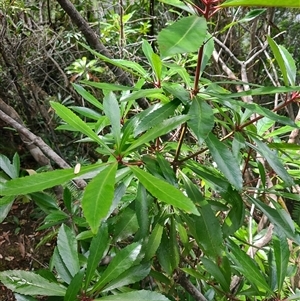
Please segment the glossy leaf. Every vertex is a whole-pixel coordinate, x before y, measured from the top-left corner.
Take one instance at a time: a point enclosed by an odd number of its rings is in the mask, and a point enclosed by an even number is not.
[[[199,213],[193,202],[180,191],[173,186],[166,182],[151,175],[151,174],[144,171],[137,167],[131,166],[130,168],[134,174],[148,191],[155,197],[159,199],[159,200],[189,213],[193,213],[199,216]]]
[[[102,291],[104,292],[108,291],[108,292],[114,289],[129,285],[137,282],[142,280],[146,277],[147,277],[150,271],[151,265],[150,261],[147,263],[141,264],[132,267],[127,270],[118,277],[109,283]]]
[[[60,255],[56,246],[55,248],[52,257],[51,265],[55,267],[55,269],[58,275],[62,280],[68,284],[71,282],[73,277],[67,267],[64,261]]]
[[[230,251],[228,254],[229,258],[231,258],[235,265],[234,268],[241,272],[242,275],[256,288],[260,291],[270,293],[271,295],[275,294],[273,292],[267,283],[265,278],[259,269],[255,261],[248,256],[242,249],[231,240],[228,240],[228,244]]]
[[[103,222],[100,228],[99,226],[98,232],[93,238],[90,246],[88,259],[87,261],[86,274],[84,282],[86,290],[90,282],[95,274],[95,272],[103,256],[105,251],[108,247],[108,243],[109,241],[107,225]]]
[[[101,163],[91,165],[82,167],[79,173],[75,175],[73,168],[61,170],[56,170],[47,172],[39,173],[24,177],[11,180],[7,182],[1,186],[0,195],[19,195],[26,194],[39,191],[59,185],[71,180],[74,178],[81,176],[89,172],[95,171],[104,165]]]
[[[241,171],[236,159],[234,157],[231,152],[224,143],[220,142],[218,138],[211,133],[210,132],[208,136],[205,140],[212,156],[218,167],[228,180],[237,190],[241,190],[243,185],[243,181]]]
[[[96,142],[109,152],[111,152],[110,148],[106,145],[90,127],[80,118],[69,109],[61,104],[60,103],[51,101],[50,103],[51,107],[55,110],[56,114],[61,118],[68,124],[78,131],[84,134],[95,142]]]
[[[139,301],[143,300],[152,301],[166,301],[170,300],[161,294],[152,291],[140,290],[139,291],[135,291],[113,295],[103,297],[98,299],[94,299],[94,301]]]
[[[213,211],[208,203],[203,203],[199,210],[201,214],[199,217],[195,216],[194,215],[193,219],[195,223],[196,236],[195,238],[198,244],[203,247],[205,254],[211,257],[215,258],[221,254],[223,247],[223,239],[222,235],[221,226]]]
[[[203,43],[206,36],[207,25],[205,19],[196,15],[184,17],[178,21],[170,25],[166,28],[161,31],[158,35],[158,43],[160,51],[162,57],[165,57],[180,53],[185,53],[196,52]]]
[[[287,271],[289,262],[290,254],[289,246],[286,237],[279,230],[278,233],[279,235],[273,237],[273,247],[275,260],[277,281],[278,291],[281,292],[283,288],[285,278],[287,277]]]
[[[115,179],[117,168],[117,161],[108,166],[103,170],[89,182],[85,189],[82,201],[82,206],[85,217],[93,233],[97,233],[101,220],[105,218],[111,206],[114,195],[114,189]]]
[[[66,292],[66,288],[56,283],[49,281],[41,276],[36,274],[32,272],[19,270],[14,270],[12,271],[8,270],[0,273],[0,280],[6,287],[15,292],[21,294],[35,296],[35,295],[52,296],[64,296]]]
[[[227,237],[233,234],[243,225],[245,214],[245,206],[243,200],[241,196],[237,191],[230,189],[225,193],[221,195],[229,204],[233,204],[223,223],[222,229],[224,237]]]
[[[102,90],[109,91],[124,91],[135,90],[135,88],[134,87],[130,87],[122,85],[109,83],[97,82],[90,81],[86,80],[83,80],[79,82]]]
[[[189,126],[193,131],[197,137],[199,142],[201,143],[208,135],[211,131],[214,125],[214,116],[212,108],[202,99],[201,98],[197,97],[193,99],[188,115],[190,116],[190,118],[187,122]]]
[[[72,279],[67,289],[64,299],[64,301],[75,301],[78,294],[81,289],[82,283],[84,276],[84,270],[80,270]]]
[[[143,40],[142,47],[142,49],[155,74],[157,82],[161,80],[162,67],[162,63],[160,57],[155,53],[154,52],[150,44],[145,40]]]
[[[300,7],[300,3],[294,0],[285,0],[287,1],[275,0],[270,1],[268,0],[227,0],[221,4],[220,7],[225,7],[244,6],[257,6],[276,7],[285,7],[283,8],[292,7]]]
[[[60,255],[63,260],[65,265],[72,276],[75,276],[79,271],[79,260],[77,250],[77,243],[74,232],[68,227],[67,226],[63,224],[60,228],[58,233],[57,242],[57,248]]]
[[[145,238],[148,234],[150,221],[149,223],[149,212],[147,194],[146,190],[143,185],[140,182],[138,185],[136,200],[135,203],[135,210],[138,223],[139,227],[139,237],[141,238]]]
[[[255,142],[256,146],[249,145],[255,149],[266,159],[269,164],[278,175],[285,183],[286,185],[290,186],[294,183],[292,178],[288,173],[282,162],[279,158],[276,152],[277,151],[272,150],[265,144],[258,139],[254,137],[252,137],[253,141]]]
[[[169,117],[171,115],[172,115],[180,103],[179,101],[174,100],[154,110],[149,111],[149,114],[145,115],[146,114],[142,114],[140,118],[138,114],[137,116],[138,119],[136,128],[134,130],[134,135],[137,136],[141,133],[159,124]]]
[[[147,246],[145,249],[145,254],[144,258],[146,262],[147,261],[151,259],[155,254],[161,242],[161,239],[163,231],[163,226],[159,224],[156,224],[152,232],[149,237],[148,244],[147,242]]]
[[[127,270],[132,266],[133,266],[139,254],[141,249],[141,245],[138,243],[134,243],[127,246],[119,252],[116,255],[109,264],[101,276],[99,280],[94,286],[93,291],[102,289],[106,284],[120,276],[121,274]]]
[[[161,123],[155,126],[151,129],[149,130],[140,137],[134,141],[132,143],[126,150],[126,154],[140,146],[153,140],[156,138],[161,136],[169,132],[189,119],[189,116],[185,115],[180,115],[182,116],[176,116],[165,120]]]
[[[111,125],[112,133],[115,139],[115,143],[117,144],[117,149],[120,144],[121,134],[121,123],[120,125],[121,115],[119,105],[115,95],[111,92],[110,92],[104,97],[103,101],[103,105],[105,114],[108,118],[110,121]]]

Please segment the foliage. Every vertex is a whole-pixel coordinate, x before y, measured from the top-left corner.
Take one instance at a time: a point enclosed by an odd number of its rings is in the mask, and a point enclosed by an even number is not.
[[[219,11],[218,1],[205,0],[202,7],[192,2],[169,1],[175,6],[194,13],[190,16],[181,16],[178,21],[170,24],[158,34],[158,52],[144,39],[140,48],[148,64],[122,59],[110,59],[84,45],[95,58],[122,68],[134,76],[135,82],[132,87],[86,80],[72,85],[90,106],[89,111],[84,107],[68,107],[56,101],[50,101],[51,107],[62,120],[61,129],[81,133],[80,142],[88,142],[94,145],[100,159],[96,163],[80,167],[50,171],[19,177],[19,163],[17,154],[11,163],[2,155],[1,205],[11,204],[17,195],[28,194],[47,214],[43,228],[59,225],[57,244],[51,262],[49,271],[5,271],[0,273],[0,279],[6,286],[24,297],[37,295],[56,296],[58,300],[187,300],[190,293],[192,300],[296,300],[300,296],[293,292],[288,280],[295,272],[290,262],[295,259],[300,239],[298,226],[292,219],[286,208],[285,200],[299,201],[299,146],[292,139],[292,133],[299,130],[299,123],[281,114],[283,108],[300,100],[299,88],[296,84],[296,65],[288,50],[269,35],[266,39],[273,56],[272,67],[280,73],[280,85],[251,84],[243,78],[218,82],[205,77],[205,70],[213,56],[213,30],[209,31],[211,18]],[[44,190],[83,178],[88,182],[78,205],[67,187],[63,192],[63,211]],[[81,59],[68,68],[87,78],[84,68],[94,65],[94,60]],[[283,99],[272,109],[253,102],[253,96]],[[227,0],[220,6],[257,5],[257,1],[246,1]],[[150,103],[149,107],[141,112],[136,101],[145,97]],[[185,58],[197,51],[193,73]],[[247,21],[259,17],[263,11],[255,10],[248,14]],[[99,89],[103,96],[100,100],[90,92]],[[242,68],[247,64],[236,59]],[[271,224],[263,223],[266,217]]]

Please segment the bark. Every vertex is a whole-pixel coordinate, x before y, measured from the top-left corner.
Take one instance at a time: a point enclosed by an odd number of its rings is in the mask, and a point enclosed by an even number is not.
[[[69,0],[56,0],[67,14],[68,14],[72,21],[78,28],[84,36],[90,47],[94,49],[98,52],[107,57],[113,59],[112,55],[106,47],[101,43],[100,39],[86,21],[80,14]],[[111,64],[107,63],[107,65],[110,69],[115,75],[118,79],[121,84],[129,86],[133,86],[134,84],[133,82],[128,76],[122,69]],[[137,101],[141,108],[146,109],[149,105],[146,99],[138,99]]]

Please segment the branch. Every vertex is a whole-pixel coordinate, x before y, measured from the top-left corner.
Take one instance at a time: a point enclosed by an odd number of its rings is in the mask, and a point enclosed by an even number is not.
[[[90,47],[94,49],[100,53],[108,58],[113,59],[112,55],[106,47],[101,43],[99,38],[87,22],[80,14],[69,0],[57,0],[57,1],[63,9],[69,16],[74,24],[76,24],[78,28],[84,36]],[[110,69],[115,75],[120,83],[127,86],[133,86],[134,84],[132,80],[128,76],[122,69],[111,64],[107,63],[107,65]],[[138,99],[137,101],[141,108],[146,109],[149,105],[148,100],[144,99]]]
[[[207,300],[203,294],[193,285],[185,275],[185,274],[180,271],[179,272],[178,282],[195,300],[196,301],[207,301]]]
[[[9,116],[1,110],[0,111],[0,119],[1,119],[8,124],[18,131],[20,135],[24,135],[26,138],[30,140],[30,144],[34,144],[39,147],[42,152],[48,157],[58,164],[58,166],[65,169],[67,168],[71,168],[71,166],[67,163],[45,143],[42,139],[31,132],[25,127]],[[75,180],[73,180],[79,188],[83,189],[86,185],[86,181],[79,179]]]

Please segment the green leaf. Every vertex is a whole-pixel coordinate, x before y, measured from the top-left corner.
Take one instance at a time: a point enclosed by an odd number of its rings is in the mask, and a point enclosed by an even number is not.
[[[289,82],[290,78],[289,79],[286,67],[282,54],[278,45],[277,44],[271,37],[267,36],[267,39],[269,44],[271,48],[275,58],[280,68],[283,78],[285,86],[289,86]],[[293,85],[292,83],[291,85]]]
[[[139,291],[135,291],[113,295],[107,296],[97,299],[93,300],[96,301],[139,301],[143,300],[148,301],[168,301],[170,300],[161,294],[152,291],[140,290]]]
[[[161,242],[162,235],[163,231],[163,226],[159,224],[156,224],[151,234],[150,234],[148,242],[145,249],[145,254],[144,258],[146,262],[147,261],[151,259],[155,254]]]
[[[9,177],[13,179],[13,178],[17,178],[19,175],[19,171],[18,167],[11,163],[9,159],[4,155],[0,154],[0,169],[2,169]]]
[[[180,258],[178,243],[177,233],[176,228],[176,221],[173,216],[172,218],[171,216],[171,221],[169,237],[169,251],[170,249],[169,256],[171,261],[171,265],[173,270],[177,268],[179,264]]]
[[[238,21],[239,23],[248,22],[252,21],[253,20],[265,12],[266,12],[266,9],[254,9],[250,11],[246,13],[246,14],[243,18]]]
[[[174,100],[158,108],[154,107],[158,109],[153,110],[149,110],[149,114],[145,115],[145,113],[143,113],[139,119],[139,115],[135,116],[137,117],[137,125],[135,129],[134,130],[134,135],[135,137],[141,133],[159,124],[172,114],[173,114],[180,103],[180,101],[178,101]]]
[[[201,216],[194,216],[193,219],[195,224],[196,232],[196,236],[195,238],[198,244],[204,248],[204,252],[209,256],[216,258],[221,254],[223,247],[223,239],[222,235],[221,226],[219,222],[211,208],[211,207],[208,203],[204,201],[199,209]]]
[[[160,153],[158,153],[156,154],[157,162],[164,177],[168,182],[169,183],[174,186],[177,186],[177,181],[176,176],[174,171],[171,167],[170,162]],[[148,166],[147,167],[148,169]]]
[[[267,216],[271,223],[275,225],[275,227],[277,227],[289,238],[299,245],[300,245],[300,236],[295,231],[294,223],[290,216],[284,209],[280,208],[275,208],[277,209],[272,208],[260,201],[248,195],[249,200],[257,207]],[[273,204],[276,205],[276,203]]]
[[[195,97],[197,98],[193,99],[192,104],[189,110],[188,114],[190,117],[189,121],[187,122],[189,126],[193,131],[197,137],[199,142],[201,143],[203,139],[207,139],[206,138],[213,128],[214,124],[214,116],[212,108],[202,99],[199,98],[199,97]]]
[[[165,230],[162,235],[161,242],[156,254],[160,265],[162,268],[169,276],[172,275],[173,271],[176,267],[173,265],[172,253],[171,249],[172,247],[170,244],[169,238],[166,233]]]
[[[51,101],[50,103],[51,107],[55,110],[57,115],[61,118],[68,124],[78,131],[84,134],[91,139],[96,142],[108,151],[111,152],[110,148],[101,140],[98,136],[86,123],[70,110],[66,107],[61,104],[60,103]]]
[[[257,6],[276,7],[285,7],[283,8],[292,7],[300,7],[300,3],[294,0],[285,0],[287,1],[275,0],[270,1],[268,0],[227,0],[220,5],[221,8],[225,7],[244,6]]]
[[[160,57],[155,53],[154,52],[150,44],[145,40],[143,40],[142,47],[142,49],[156,76],[156,80],[159,81],[161,80],[162,67],[162,63]]]
[[[78,273],[80,268],[79,265],[79,260],[77,250],[77,240],[76,240],[74,232],[68,227],[66,225],[62,224],[59,230],[57,240],[57,247],[59,254],[63,260],[65,265],[72,276],[74,276]]]
[[[179,0],[159,0],[159,1],[168,5],[172,5],[173,6],[181,9],[186,11],[191,14],[194,14],[195,12],[191,5],[187,5],[181,1]]]
[[[272,150],[265,144],[258,139],[254,137],[252,137],[253,141],[255,142],[256,146],[249,144],[249,146],[253,148],[259,152],[267,161],[280,178],[284,181],[286,185],[291,186],[295,183],[294,182],[292,178],[288,173],[282,162],[280,160],[276,152],[277,151]]]
[[[85,289],[87,289],[93,277],[94,275],[95,277],[95,272],[103,256],[105,251],[108,247],[108,243],[109,241],[107,225],[103,222],[101,226],[98,230],[98,233],[94,236],[91,242],[88,259],[87,261],[86,276],[84,281],[85,283]]]
[[[160,51],[162,57],[165,57],[180,53],[186,53],[198,51],[199,48],[203,43],[206,36],[207,27],[206,20],[202,17],[196,15],[184,17],[178,21],[170,25],[166,28],[161,31],[158,35],[158,43]]]
[[[95,171],[104,165],[103,163],[97,163],[92,165],[82,167],[79,173],[74,174],[74,170],[72,167],[71,169],[57,170],[46,172],[39,173],[24,177],[11,180],[5,183],[1,186],[0,195],[6,196],[7,195],[21,195],[41,191],[45,189],[60,185],[75,178],[85,174],[89,172]]]
[[[231,251],[227,253],[230,259],[231,258],[235,265],[235,269],[241,272],[242,275],[256,288],[260,291],[267,292],[273,295],[274,293],[267,283],[265,278],[262,274],[257,265],[255,261],[248,256],[239,246],[235,244],[232,240],[228,239],[228,245],[230,250]]]
[[[80,85],[73,83],[72,85],[77,92],[78,93],[87,101],[91,104],[93,105],[102,111],[103,110],[103,106],[101,102],[100,102],[90,93],[86,90]],[[90,80],[89,82],[88,80],[87,84],[91,84]]]
[[[205,140],[212,156],[218,167],[228,180],[237,190],[241,190],[243,186],[243,180],[239,165],[238,165],[237,161],[234,157],[231,152],[224,143],[220,142],[218,138],[210,132],[208,136]]]
[[[128,207],[123,211],[121,212],[117,218],[117,221],[114,227],[113,242],[116,242],[126,238],[136,233],[139,228],[137,217],[135,211]]]
[[[135,283],[142,280],[146,277],[147,277],[150,271],[151,265],[150,261],[146,263],[137,265],[130,268],[124,272],[118,277],[109,283],[102,291],[103,292],[108,292],[117,288],[127,286],[127,285]]]
[[[67,289],[64,299],[64,301],[75,301],[78,294],[81,289],[82,283],[84,276],[84,270],[81,270],[74,276]]]
[[[111,92],[110,92],[104,97],[103,101],[103,105],[105,114],[109,119],[111,124],[112,129],[112,133],[115,139],[116,145],[117,143],[117,148],[119,147],[121,138],[121,127],[120,123],[121,117],[119,105],[115,95]]]
[[[165,102],[169,101],[169,99],[162,93],[163,91],[162,89],[154,88],[150,89],[141,89],[137,91],[133,91],[133,92],[129,94],[125,94],[121,97],[120,101],[125,101],[127,102],[141,98],[146,98],[159,99]]]
[[[54,266],[56,271],[58,275],[62,280],[68,284],[70,284],[73,278],[68,269],[62,258],[59,253],[57,247],[55,247],[52,257],[52,260],[51,265]]]
[[[133,150],[140,146],[153,140],[158,137],[163,135],[169,132],[183,123],[189,119],[189,116],[185,115],[180,115],[182,116],[176,116],[163,121],[163,122],[155,126],[133,142],[132,143],[126,150],[126,154]]]
[[[224,220],[222,229],[224,237],[227,237],[233,234],[243,225],[245,214],[245,208],[243,200],[241,196],[237,191],[230,189],[227,192],[222,194],[222,196],[228,203],[232,204],[232,207]]]
[[[68,106],[68,108],[75,112],[80,114],[81,115],[90,119],[98,121],[100,117],[101,119],[102,117],[102,115],[101,114],[97,112],[92,109],[84,107],[78,106]]]
[[[1,198],[0,197],[1,204],[2,202],[5,204],[0,205],[0,223],[7,217],[8,213],[9,213],[14,201],[15,197],[13,196],[6,196]]]
[[[141,249],[141,245],[138,243],[134,243],[129,245],[116,254],[116,255],[109,264],[102,275],[101,275],[100,279],[94,286],[92,290],[94,291],[102,289],[106,284],[113,280],[118,278],[121,274],[133,266],[139,254]]]
[[[138,185],[136,200],[135,203],[135,210],[139,228],[139,236],[140,238],[144,238],[148,235],[149,229],[149,213],[148,204],[147,193],[145,188],[140,182]]]
[[[22,295],[15,293],[14,296],[16,299],[16,301],[37,301],[38,299],[33,298],[29,296]]]
[[[52,282],[50,282],[41,276],[29,271],[15,270],[12,271],[8,270],[9,271],[0,272],[0,280],[6,287],[14,292],[21,294],[35,296],[35,295],[50,296],[64,296],[66,292],[66,288],[62,286]]]
[[[283,288],[285,277],[287,277],[287,272],[289,261],[290,256],[290,252],[287,240],[285,236],[279,229],[278,234],[278,236],[274,236],[273,239],[273,248],[276,266],[276,270],[277,282],[278,291],[281,292]]]
[[[201,260],[203,264],[206,271],[212,275],[215,279],[217,283],[219,283],[222,288],[225,292],[229,292],[230,290],[230,282],[224,275],[222,270],[216,263],[209,259],[204,257],[202,257]]]
[[[90,86],[106,91],[124,91],[135,90],[135,88],[134,87],[130,87],[117,84],[106,83],[89,81],[87,80],[80,81],[80,82],[89,86]]]
[[[161,201],[185,211],[189,213],[194,213],[192,214],[200,215],[197,209],[191,200],[187,197],[179,190],[172,185],[162,180],[157,178],[135,166],[130,166],[130,168],[134,174],[148,191],[155,197]]]
[[[89,182],[85,189],[82,201],[82,206],[85,217],[93,233],[97,233],[101,220],[105,218],[111,206],[114,195],[114,189],[115,179],[117,168],[117,162],[113,162],[115,163],[111,164],[103,170]]]

